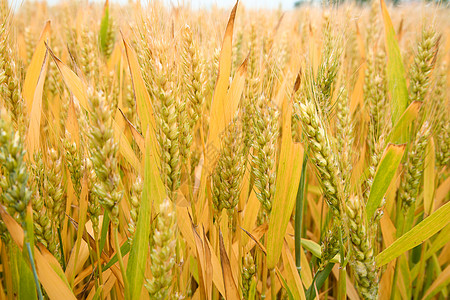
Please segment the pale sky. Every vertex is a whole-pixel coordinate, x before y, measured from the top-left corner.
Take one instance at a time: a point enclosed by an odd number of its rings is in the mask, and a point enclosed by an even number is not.
[[[246,7],[251,8],[257,9],[262,8],[277,9],[281,3],[282,9],[292,9],[296,0],[240,0],[240,3],[245,5]],[[235,4],[235,0],[175,0],[161,0],[167,4],[174,3],[174,4],[181,3],[185,3],[190,2],[193,9],[202,8],[207,8],[215,4],[220,7],[225,8],[231,8]],[[54,4],[63,1],[69,1],[67,0],[47,0],[47,3]],[[110,2],[123,3],[127,3],[129,0],[110,0]],[[10,0],[10,1],[19,5],[24,0]],[[91,2],[104,2],[104,0],[89,0]],[[140,0],[144,3],[150,0]],[[86,2],[87,0],[81,0]]]

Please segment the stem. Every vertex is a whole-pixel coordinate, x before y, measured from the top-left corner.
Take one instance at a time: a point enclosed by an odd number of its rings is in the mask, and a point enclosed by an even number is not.
[[[65,271],[66,268],[65,259],[63,246],[61,233],[61,229],[59,227],[57,231],[58,232],[58,236],[60,247],[61,258],[63,270]]]
[[[218,224],[220,223],[220,219],[219,218],[216,222],[215,226],[216,230],[216,235],[214,238],[215,253],[220,255],[219,244],[219,239],[220,229]],[[213,285],[213,292],[212,299],[214,300],[218,300],[219,298],[219,291],[215,285]],[[211,230],[211,233],[213,233],[213,230]],[[212,219],[211,217],[211,222],[213,222]]]
[[[30,261],[31,266],[34,277],[36,287],[39,300],[43,300],[43,296],[40,284],[35,266],[35,265],[32,252],[31,250],[30,243],[28,242],[26,242],[26,244]]]
[[[301,277],[301,246],[302,226],[302,222],[304,202],[305,189],[306,175],[306,169],[308,158],[305,153],[303,160],[302,167],[301,176],[298,188],[296,201],[295,222],[295,257],[296,267],[300,277]]]
[[[229,246],[228,250],[230,259],[231,262],[232,248],[233,232],[233,228],[232,224],[233,220],[233,214],[229,212],[228,213],[228,218],[229,218],[228,222],[229,229],[228,227],[229,233]]]
[[[7,244],[3,241],[2,240],[0,258],[1,258],[3,267],[3,271],[5,278],[5,283],[7,292],[8,290],[7,296],[8,300],[13,300],[13,293],[12,291],[14,290],[13,285],[12,276],[12,272],[10,268],[10,264],[11,262],[8,257],[7,250]]]
[[[118,260],[123,279],[124,285],[125,295],[125,299],[129,299],[128,293],[129,295],[128,286],[129,286],[127,281],[126,272],[124,265],[123,258],[121,252],[120,245],[118,237],[118,227],[116,226],[114,226],[114,240],[117,253],[118,257]]]
[[[346,298],[346,267],[344,266],[340,266],[339,271],[339,276],[338,291],[338,295],[337,299],[340,300],[345,300]]]
[[[185,166],[187,179],[188,185],[188,198],[189,196],[188,202],[190,203],[192,212],[192,216],[194,225],[198,224],[197,223],[197,218],[195,205],[194,196],[193,186],[194,184],[192,181],[191,174],[191,170],[190,166],[191,160],[190,154],[187,160],[187,165]]]
[[[262,286],[261,295],[261,299],[265,299],[266,297],[265,292],[266,294],[266,289],[267,281],[268,271],[267,264],[264,258],[263,259],[263,264],[262,281]]]
[[[101,255],[99,247],[98,230],[96,230],[96,232],[94,234],[95,238],[95,242],[97,259],[97,265],[99,277],[99,282],[101,286],[104,282],[103,281],[102,272]],[[102,300],[103,298],[103,292],[102,290],[100,294],[101,298]]]
[[[271,299],[277,299],[277,292],[275,288],[276,281],[275,280],[276,278],[275,269],[271,269],[270,271],[271,287]]]
[[[402,201],[397,201],[396,212],[396,226],[397,230],[396,235],[397,238],[401,237],[403,234],[406,221],[406,215],[402,213]],[[392,282],[390,299],[395,299],[396,297],[397,288],[396,285],[398,277],[400,259],[398,257],[395,261],[395,265],[394,274]]]
[[[236,233],[237,237],[238,249],[238,264],[240,273],[242,273],[243,267],[242,263],[243,253],[242,239],[241,234],[242,234],[242,230],[237,229]],[[238,208],[237,213],[237,221],[236,228],[241,228],[242,224],[241,223],[241,217]],[[238,276],[238,282],[239,286],[242,286],[242,276]]]

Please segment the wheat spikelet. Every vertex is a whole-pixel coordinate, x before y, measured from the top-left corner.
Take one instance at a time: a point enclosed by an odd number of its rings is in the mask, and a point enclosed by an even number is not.
[[[62,141],[64,147],[65,153],[65,159],[70,175],[74,190],[77,197],[79,197],[81,192],[82,164],[82,154],[75,141],[71,141],[70,133],[67,130],[65,136]]]
[[[252,281],[253,280],[256,273],[256,267],[252,254],[249,252],[243,257],[242,262],[242,270],[241,274],[242,280],[242,291],[244,299],[248,299],[250,286]]]
[[[136,226],[139,212],[140,202],[142,192],[143,188],[143,184],[142,180],[140,176],[137,176],[136,179],[133,184],[130,191],[130,205],[131,203],[130,213],[131,219],[129,225],[128,230],[130,233],[130,237],[128,238],[132,239],[136,229]]]
[[[429,84],[429,75],[434,63],[435,56],[438,49],[438,37],[434,29],[428,29],[424,28],[422,32],[422,36],[420,41],[417,46],[417,51],[410,71],[410,75],[409,98],[410,102],[417,101],[424,101]]]
[[[343,51],[341,41],[335,38],[336,37],[332,34],[331,23],[331,17],[328,13],[324,13],[324,23],[325,23],[323,31],[324,39],[324,44],[321,55],[321,60],[317,74],[317,77],[315,82],[316,88],[316,100],[324,115],[327,116],[331,105],[331,97],[333,93],[333,84],[340,66],[340,57]]]
[[[305,97],[305,103],[295,103],[296,113],[302,123],[303,131],[306,137],[306,141],[308,145],[310,154],[309,156],[311,160],[316,167],[325,198],[334,215],[340,218],[341,204],[341,197],[343,194],[339,172],[339,167],[336,161],[329,138],[324,126],[323,120],[319,117],[319,113],[309,97]]]
[[[243,153],[242,134],[242,128],[239,119],[234,119],[226,128],[223,137],[223,141],[220,154],[212,176],[212,185],[213,203],[216,212],[219,216],[223,208],[227,210],[231,216],[239,200],[240,187],[245,169],[245,157]]]
[[[12,128],[10,119],[7,115],[5,110],[0,110],[0,162],[1,170],[0,185],[2,192],[0,196],[1,202],[6,206],[9,213],[13,216],[17,214],[19,222],[23,224],[25,222],[26,208],[31,198],[32,192],[28,186],[28,174],[27,167],[24,160],[25,152],[22,139],[19,133]]]
[[[321,250],[322,252],[320,268],[324,268],[330,261],[332,259],[339,253],[340,247],[339,237],[342,230],[340,227],[340,222],[333,222],[329,230],[325,231],[324,237],[321,243]]]
[[[340,167],[342,171],[342,177],[343,183],[349,182],[350,176],[351,176],[352,166],[351,162],[352,146],[354,138],[354,125],[352,122],[349,110],[349,103],[348,96],[347,92],[345,88],[341,88],[339,93],[339,97],[336,104],[336,146],[338,150],[339,148],[341,153],[340,160]]]
[[[416,137],[411,146],[405,166],[405,170],[401,181],[397,197],[401,201],[404,212],[406,213],[415,202],[419,192],[421,176],[423,175],[424,167],[424,159],[426,146],[430,132],[430,126],[428,122],[425,122],[417,134]]]
[[[432,96],[434,109],[436,116],[436,122],[434,129],[435,142],[437,143],[436,156],[436,164],[441,168],[449,164],[450,160],[450,125],[448,105],[448,98],[446,98],[446,80],[445,71],[448,65],[444,63],[438,70],[437,75],[436,84],[433,90]]]
[[[46,171],[47,169],[46,176],[43,183],[43,187],[46,193],[47,198],[46,205],[49,210],[49,215],[52,220],[55,229],[59,228],[64,218],[65,207],[64,196],[63,181],[62,183],[63,178],[62,159],[54,148],[51,148],[47,151],[48,155]]]
[[[35,153],[34,159],[35,163],[31,167],[31,178],[30,182],[32,182],[33,192],[32,201],[33,213],[34,233],[36,241],[41,243],[52,252],[54,251],[54,243],[52,222],[47,213],[47,208],[46,210],[43,194],[44,194],[43,187],[43,181],[45,177],[45,168],[44,163],[42,157],[42,153]]]
[[[171,203],[167,198],[160,206],[160,212],[157,217],[155,229],[153,233],[153,246],[150,254],[152,262],[151,269],[153,278],[147,281],[145,285],[150,295],[151,299],[166,299],[168,295],[172,280],[173,275],[171,270],[173,269],[175,262],[175,246],[176,242],[175,237],[176,216]]]
[[[97,47],[96,38],[95,40],[94,32],[90,30],[85,26],[82,31],[81,36],[82,46],[80,50],[80,57],[79,55],[81,69],[88,80],[98,80],[99,76],[99,72],[97,63],[98,59],[97,50],[96,52]]]
[[[277,140],[279,132],[278,129],[278,119],[279,113],[275,107],[268,98],[261,96],[258,101],[255,107],[255,115],[253,119],[254,125],[254,139],[253,144],[254,154],[252,154],[252,172],[255,182],[256,194],[262,206],[263,213],[267,219],[272,208],[272,203],[275,192],[275,186],[276,176],[275,167]]]
[[[352,195],[346,203],[346,213],[348,222],[350,242],[351,252],[350,263],[356,280],[358,292],[365,299],[377,299],[378,291],[378,280],[373,247],[373,238],[371,235],[371,231],[366,221],[364,209],[364,205],[359,197]]]
[[[89,104],[90,108],[91,124],[90,130],[88,134],[89,138],[89,149],[93,166],[98,180],[98,185],[95,185],[93,190],[102,206],[111,213],[111,220],[114,225],[118,226],[119,204],[122,197],[123,191],[119,190],[119,185],[120,179],[117,168],[117,160],[118,144],[114,141],[113,134],[113,130],[111,126],[111,112],[105,100],[105,97],[102,92],[94,92],[90,90]]]

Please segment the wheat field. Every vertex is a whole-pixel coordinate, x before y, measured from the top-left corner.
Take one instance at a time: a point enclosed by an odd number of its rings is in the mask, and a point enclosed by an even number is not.
[[[17,11],[1,0],[0,4],[0,299],[369,299],[449,299],[450,285],[450,9],[444,5],[417,2],[395,6],[382,0],[363,4],[351,3],[304,5],[292,10],[255,10],[240,3],[228,8],[191,9],[190,5],[129,1],[127,5],[64,0],[55,5],[25,0]]]

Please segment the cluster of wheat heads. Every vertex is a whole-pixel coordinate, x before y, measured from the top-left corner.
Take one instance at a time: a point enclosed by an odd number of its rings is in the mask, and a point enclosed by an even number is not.
[[[292,11],[255,11],[238,4],[230,11],[218,9],[192,10],[187,6],[168,7],[159,2],[97,5],[69,0],[53,6],[27,0],[13,13],[6,0],[1,0],[0,15],[0,299],[448,299],[450,284],[450,171],[450,122],[449,118],[450,72],[450,24],[448,8],[418,4],[387,8],[383,0],[363,6],[351,5],[305,7]]]

